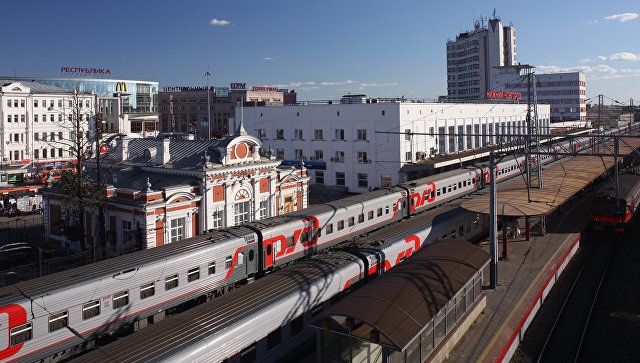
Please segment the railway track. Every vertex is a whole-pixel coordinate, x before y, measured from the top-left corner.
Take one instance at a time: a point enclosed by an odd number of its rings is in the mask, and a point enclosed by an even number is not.
[[[598,240],[591,250],[589,255],[580,267],[577,276],[573,282],[566,297],[562,303],[553,324],[537,357],[536,362],[577,362],[581,360],[581,353],[584,347],[584,339],[590,327],[591,317],[599,297],[602,285],[606,278],[615,255],[618,241],[612,240],[607,243]]]

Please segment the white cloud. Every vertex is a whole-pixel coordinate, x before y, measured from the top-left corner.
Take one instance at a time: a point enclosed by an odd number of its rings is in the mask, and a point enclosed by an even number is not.
[[[640,55],[628,52],[620,52],[610,55],[609,58],[610,60],[629,61],[635,62],[636,61],[640,61]]]
[[[624,22],[636,19],[640,16],[640,14],[636,13],[624,13],[620,14],[616,14],[608,16],[607,16],[603,19],[615,21]]]
[[[208,22],[213,26],[226,26],[230,24],[231,22],[227,20],[213,18]]]
[[[599,59],[605,61],[603,60],[607,60],[607,57],[605,56],[599,55],[598,58]]]
[[[632,69],[628,68],[624,69],[618,69],[601,63],[600,65],[590,66],[585,65],[572,67],[563,67],[551,65],[546,65],[536,66],[536,70],[542,73],[578,72],[579,71],[588,75],[588,80],[622,78],[635,77],[640,77],[640,69]]]
[[[268,57],[267,57],[262,58],[266,61],[274,61],[275,59],[276,58]]]
[[[581,59],[580,62],[583,63],[588,63],[592,61],[592,59],[590,58],[583,58],[585,59]]]
[[[315,82],[311,81],[303,82],[292,82],[288,84],[279,84],[274,86],[281,88],[293,88],[302,90],[326,88],[331,88],[348,86],[345,88],[340,90],[348,91],[354,89],[363,90],[367,88],[380,87],[396,87],[400,85],[397,83],[369,83],[350,80],[346,80],[344,81],[329,81]]]

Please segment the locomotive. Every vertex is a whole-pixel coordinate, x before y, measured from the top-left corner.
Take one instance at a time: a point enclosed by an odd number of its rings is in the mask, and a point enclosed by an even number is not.
[[[604,186],[599,189],[593,202],[592,213],[592,227],[595,232],[601,234],[624,235],[626,230],[630,227],[633,216],[637,213],[638,207],[640,203],[640,175],[636,174],[626,173],[619,176],[619,190],[617,198],[615,189],[609,185]]]

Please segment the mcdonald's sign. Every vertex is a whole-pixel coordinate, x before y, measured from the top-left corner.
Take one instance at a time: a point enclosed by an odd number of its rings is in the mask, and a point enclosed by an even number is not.
[[[116,85],[115,91],[118,92],[127,92],[127,86],[125,82],[117,82]]]

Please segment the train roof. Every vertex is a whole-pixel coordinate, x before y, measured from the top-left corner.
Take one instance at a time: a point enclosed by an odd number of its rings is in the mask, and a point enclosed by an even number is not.
[[[316,255],[314,258],[300,262],[288,268],[274,273],[212,301],[195,307],[183,313],[155,324],[143,332],[128,336],[106,346],[82,356],[82,360],[95,362],[106,361],[116,361],[121,363],[159,360],[183,351],[191,344],[195,344],[217,334],[225,334],[227,329],[241,320],[251,320],[253,313],[278,309],[279,302],[293,295],[298,297],[297,310],[287,312],[292,319],[313,308],[323,302],[313,300],[309,290],[314,288],[323,289],[336,280],[330,276],[347,263],[360,260],[347,252],[334,251]],[[257,327],[260,323],[254,319],[253,323]]]
[[[131,253],[105,260],[34,279],[21,282],[17,284],[0,288],[0,305],[5,305],[3,300],[12,298],[18,293],[31,297],[37,297],[51,292],[55,289],[61,290],[67,287],[95,280],[105,276],[113,275],[131,268],[197,250],[205,246],[215,244],[220,241],[225,241],[229,238],[242,236],[254,232],[244,227],[232,227],[224,230],[220,230],[161,246]]]
[[[623,173],[618,176],[619,190],[619,195],[621,199],[628,199],[629,196],[637,195],[640,188],[640,175],[631,173]],[[615,181],[616,180],[612,179],[606,181],[604,185],[600,187],[596,193],[597,198],[615,197],[616,193],[614,185]]]

